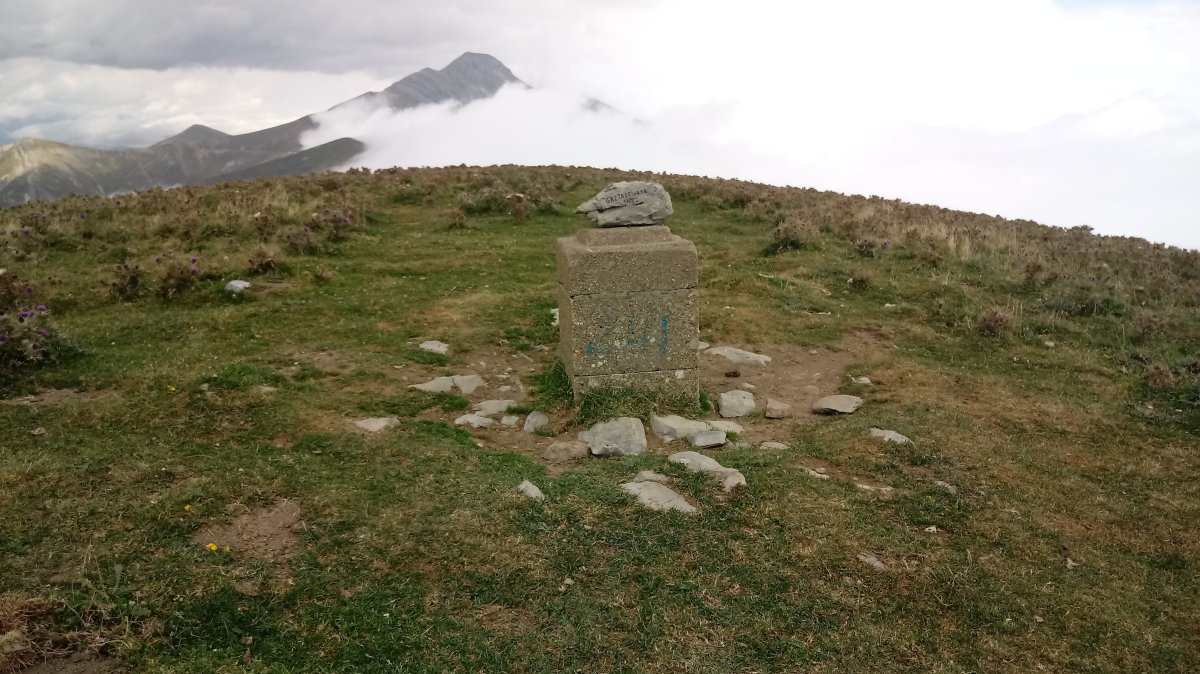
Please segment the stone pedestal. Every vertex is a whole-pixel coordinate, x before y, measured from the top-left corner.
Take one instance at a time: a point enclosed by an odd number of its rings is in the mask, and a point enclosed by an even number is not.
[[[666,225],[584,230],[557,240],[558,295],[562,359],[577,397],[597,388],[620,387],[650,389],[672,395],[696,397],[698,393],[698,356],[694,345],[698,337],[698,307],[697,296],[698,260],[694,244],[671,233]]]

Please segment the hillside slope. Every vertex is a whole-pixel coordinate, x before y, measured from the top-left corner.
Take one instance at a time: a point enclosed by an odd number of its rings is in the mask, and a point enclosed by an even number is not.
[[[462,167],[285,177],[23,205],[0,211],[0,294],[9,338],[0,343],[0,633],[6,640],[0,670],[84,650],[130,671],[953,672],[1193,672],[1200,649],[1200,252],[897,201],[691,177],[557,167]],[[736,365],[711,352],[701,354],[703,400],[681,401],[624,391],[572,400],[557,361],[555,240],[589,224],[571,210],[612,180],[657,179],[675,199],[670,229],[697,244],[701,340],[771,356],[767,366]],[[664,442],[647,423],[648,452],[630,457],[587,458],[567,443],[598,419],[673,413],[715,422],[704,402],[734,389],[791,404],[791,418],[739,417],[740,432],[706,454],[746,476],[736,491],[667,459],[688,441]],[[697,513],[649,511],[620,487],[646,469],[660,473]],[[833,392],[864,399],[853,415],[810,415],[812,400]],[[457,421],[483,402],[513,401],[487,428]],[[427,393],[411,386],[461,374],[449,392]],[[535,410],[550,420],[538,433],[521,430]],[[911,443],[883,442],[870,429],[895,430]],[[516,489],[529,479],[546,497],[534,502]],[[449,344],[445,356],[420,348],[427,339]],[[252,284],[238,296],[223,290],[235,278]]]

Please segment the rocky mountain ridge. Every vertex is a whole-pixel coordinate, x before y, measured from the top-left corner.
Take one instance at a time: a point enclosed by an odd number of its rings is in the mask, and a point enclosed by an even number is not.
[[[0,207],[33,200],[50,200],[73,194],[107,195],[152,187],[217,183],[232,180],[319,172],[347,164],[366,147],[354,138],[341,138],[305,150],[300,137],[318,125],[311,114],[281,125],[243,134],[231,135],[203,125],[193,125],[181,133],[145,148],[97,149],[38,139],[23,139],[0,147]],[[428,68],[411,74],[379,92],[369,92],[333,107],[362,103],[399,110],[452,101],[463,104],[490,97],[508,83],[524,84],[501,62],[490,55],[466,52],[439,71]]]

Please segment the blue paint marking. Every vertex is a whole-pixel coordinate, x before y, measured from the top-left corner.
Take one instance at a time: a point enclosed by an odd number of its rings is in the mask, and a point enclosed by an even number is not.
[[[660,356],[666,358],[668,351],[668,344],[670,315],[667,313],[663,315],[661,323],[661,330],[659,348]]]

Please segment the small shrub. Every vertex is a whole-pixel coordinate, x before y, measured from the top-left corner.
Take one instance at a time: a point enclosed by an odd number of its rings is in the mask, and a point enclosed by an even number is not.
[[[34,291],[32,284],[18,276],[8,273],[4,270],[0,270],[0,311],[6,311],[29,303]]]
[[[772,241],[764,251],[764,256],[773,256],[789,250],[800,250],[812,246],[818,235],[817,231],[808,221],[795,216],[790,216],[779,222],[773,229],[771,233]]]
[[[1169,366],[1163,363],[1154,363],[1149,366],[1146,371],[1146,382],[1152,389],[1159,390],[1163,390],[1173,387],[1176,383],[1176,378]]]
[[[168,260],[164,262],[163,269],[158,280],[158,294],[164,298],[170,298],[179,296],[193,289],[198,285],[201,274],[198,258],[194,256],[187,260]]]
[[[1002,335],[1010,329],[1011,325],[1011,318],[1000,307],[993,307],[983,311],[979,316],[976,324],[977,332],[981,335],[989,337],[996,337]]]
[[[450,210],[447,217],[448,224],[447,226],[449,230],[460,230],[465,227],[466,219],[466,213],[462,207],[457,207]]]
[[[853,270],[847,281],[848,289],[853,292],[860,293],[868,291],[876,286],[874,279],[871,275],[864,270]]]
[[[248,261],[248,271],[252,274],[264,274],[278,269],[279,262],[283,256],[274,246],[259,246],[251,255]]]
[[[116,298],[127,301],[133,300],[140,296],[147,290],[146,271],[137,264],[121,263],[115,269],[116,278],[108,284],[110,292]]]
[[[860,257],[868,258],[872,258],[876,257],[880,248],[880,244],[874,240],[868,239],[861,239],[855,242],[855,247],[856,251]]]
[[[50,311],[45,305],[36,305],[29,307],[16,307],[0,311],[0,377],[8,378],[15,374],[18,370],[56,356],[65,348],[64,340],[50,327],[48,318]]]

